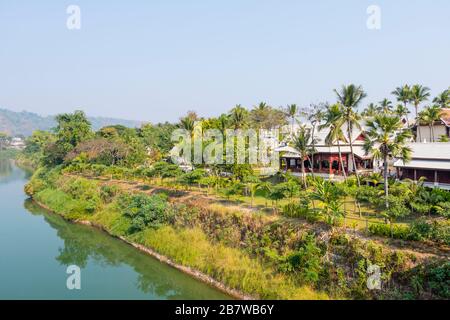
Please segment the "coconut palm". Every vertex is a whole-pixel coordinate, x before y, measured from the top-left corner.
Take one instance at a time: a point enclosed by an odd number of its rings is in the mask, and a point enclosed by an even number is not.
[[[363,117],[373,117],[378,113],[380,109],[376,104],[372,103],[370,103],[363,111],[361,114]]]
[[[410,112],[408,108],[401,104],[398,104],[395,110],[394,111],[395,114],[401,118],[405,117],[406,120],[408,125],[409,125],[409,122],[408,115]]]
[[[324,109],[323,111],[324,106],[327,107],[327,104],[319,104],[317,105],[312,105],[312,112],[309,114],[308,119],[311,123],[312,127],[311,135],[312,141],[312,145],[311,162],[310,160],[312,174],[314,175],[314,161],[315,145],[317,141],[315,137],[316,129],[316,128],[322,121],[324,117]]]
[[[405,85],[401,87],[397,87],[392,93],[397,99],[397,101],[402,102],[405,108],[408,109],[407,105],[411,100],[411,88],[407,85]]]
[[[328,145],[332,145],[337,144],[340,163],[343,173],[345,180],[347,176],[343,162],[340,144],[341,141],[346,141],[346,139],[342,127],[345,122],[343,115],[343,107],[339,104],[335,104],[328,107],[324,115],[324,124],[319,126],[319,131],[329,127],[329,132],[325,139],[325,143]]]
[[[417,125],[418,127],[419,115],[419,107],[422,102],[427,101],[430,95],[430,89],[421,85],[416,84],[411,88],[410,95],[411,102],[413,103],[415,110],[416,127]],[[418,130],[418,137],[419,141],[421,141],[420,132],[420,130]]]
[[[430,141],[434,142],[434,126],[435,122],[440,120],[442,112],[442,110],[439,105],[432,105],[434,106],[427,107],[421,112],[419,114],[419,122],[423,123],[429,126],[430,134]]]
[[[437,104],[438,105],[442,108],[449,108],[450,106],[450,89],[447,89],[441,93],[433,99],[433,103]]]
[[[361,86],[355,86],[353,83],[347,86],[343,86],[340,92],[334,90],[337,96],[340,103],[342,104],[344,112],[343,113],[343,117],[347,125],[347,136],[350,147],[352,157],[353,167],[357,180],[358,186],[360,186],[360,179],[356,167],[356,162],[353,150],[353,129],[355,126],[359,129],[361,129],[359,122],[361,118],[356,110],[361,101],[366,97],[366,94]]]
[[[232,126],[236,129],[240,129],[244,127],[246,125],[247,121],[248,111],[243,107],[239,104],[238,103],[230,112],[230,121]]]
[[[296,149],[300,156],[301,162],[302,181],[305,188],[307,188],[306,175],[304,162],[313,151],[314,153],[314,148],[312,147],[313,141],[312,136],[310,132],[305,126],[301,126],[298,131],[296,135],[293,137],[292,146]]]
[[[290,104],[289,106],[288,104],[284,111],[286,116],[290,118],[291,120],[291,132],[293,132],[296,118],[299,113],[299,107],[295,104]]]
[[[393,109],[393,106],[391,101],[385,98],[380,103],[380,111],[385,113],[387,114],[392,113]]]
[[[364,146],[365,154],[372,154],[374,159],[383,159],[383,166],[385,202],[386,209],[389,210],[389,203],[388,198],[389,194],[388,169],[388,158],[393,157],[402,158],[405,163],[409,161],[411,157],[411,149],[407,145],[408,141],[413,136],[409,130],[403,130],[403,125],[399,117],[381,114],[376,116],[373,120],[369,120],[367,123],[368,132],[367,130]]]

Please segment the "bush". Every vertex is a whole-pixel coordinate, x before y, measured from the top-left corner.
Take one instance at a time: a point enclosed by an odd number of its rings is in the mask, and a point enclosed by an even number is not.
[[[149,196],[142,194],[127,195],[119,196],[119,206],[125,216],[131,219],[131,226],[129,232],[133,233],[141,231],[147,228],[159,228],[164,224],[171,221],[171,211],[168,206],[167,201],[167,196],[161,194]]]
[[[87,212],[92,213],[99,208],[101,202],[99,186],[96,182],[83,178],[72,178],[66,179],[62,178],[59,182],[61,190],[68,194],[73,198],[86,202],[86,208]]]
[[[105,185],[100,188],[100,196],[102,200],[104,203],[108,203],[112,201],[120,192],[121,191],[120,187],[119,187],[115,185],[109,186],[110,185]]]

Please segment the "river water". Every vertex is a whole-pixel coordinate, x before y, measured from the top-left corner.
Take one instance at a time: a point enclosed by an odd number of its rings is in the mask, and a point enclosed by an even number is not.
[[[90,227],[71,223],[39,207],[27,198],[23,191],[23,187],[29,177],[28,173],[16,167],[11,161],[3,160],[0,163],[0,299],[167,299],[230,299],[227,295],[165,264],[100,231]],[[66,283],[71,274],[67,274],[67,267],[74,265],[80,267],[80,280],[81,288],[69,290]]]

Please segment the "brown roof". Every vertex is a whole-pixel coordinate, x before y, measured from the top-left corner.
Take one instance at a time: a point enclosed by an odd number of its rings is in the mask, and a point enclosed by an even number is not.
[[[442,110],[441,119],[444,123],[446,126],[450,126],[450,108],[443,108]]]

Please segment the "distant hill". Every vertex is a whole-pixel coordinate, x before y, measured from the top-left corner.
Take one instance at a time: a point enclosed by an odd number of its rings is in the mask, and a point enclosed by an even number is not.
[[[43,116],[33,113],[24,111],[20,112],[16,112],[5,109],[0,109],[0,132],[4,132],[11,136],[30,136],[34,130],[50,130],[56,126],[54,116]],[[98,130],[102,127],[110,125],[122,125],[128,127],[141,127],[142,122],[138,121],[118,119],[102,117],[87,117],[91,123],[94,130]]]

